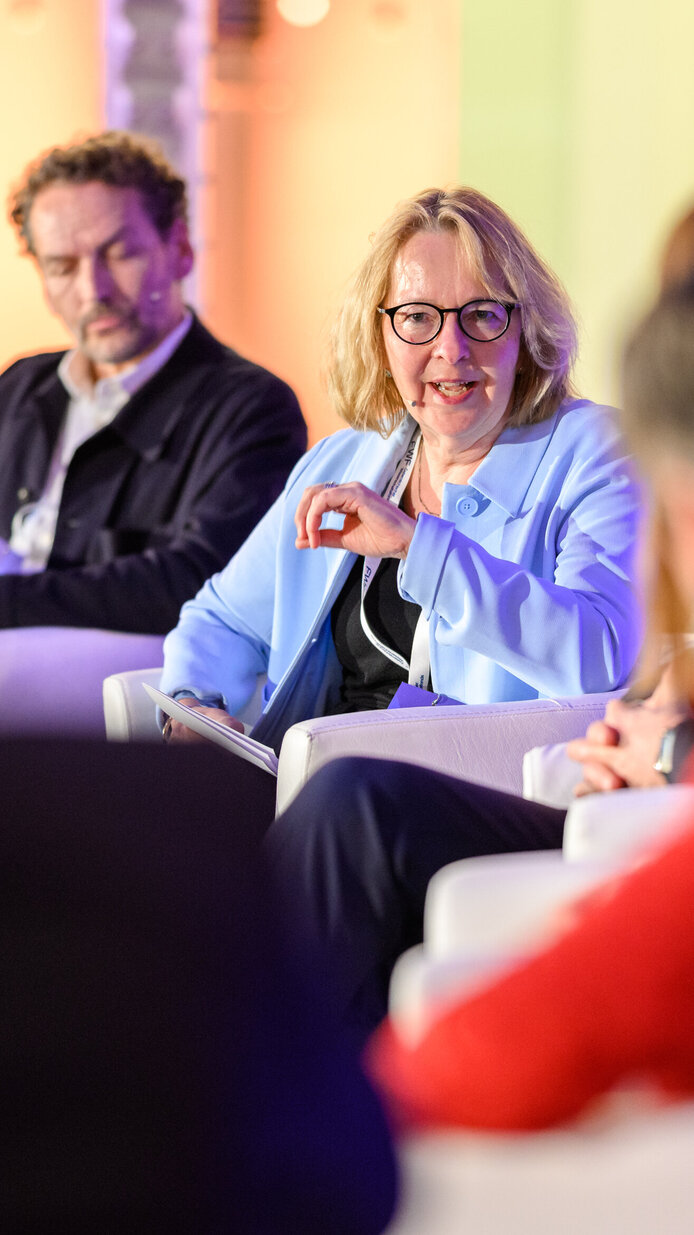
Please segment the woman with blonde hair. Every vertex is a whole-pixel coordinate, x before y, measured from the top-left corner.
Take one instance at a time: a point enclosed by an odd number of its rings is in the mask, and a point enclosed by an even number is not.
[[[531,960],[442,1013],[414,1048],[401,1040],[393,1027],[384,1026],[372,1047],[372,1067],[401,1118],[423,1124],[454,1124],[501,1129],[544,1127],[576,1115],[597,1096],[624,1082],[646,1082],[678,1098],[694,1096],[694,933],[691,910],[694,893],[694,819],[691,809],[677,820],[677,834],[640,853],[634,870],[603,898],[595,896],[576,927]],[[625,355],[624,423],[659,505],[663,536],[661,540],[671,582],[666,621],[691,621],[694,604],[694,287],[694,283],[667,294],[638,326]],[[694,702],[686,657],[676,665],[672,676],[680,689],[680,718],[663,734],[656,719],[636,751],[626,752],[634,765],[636,753],[647,768],[659,752],[660,777],[694,781]],[[617,733],[618,744],[607,743],[598,755],[618,770],[623,734]]]
[[[362,1036],[385,1014],[389,976],[397,956],[422,939],[425,894],[431,877],[447,863],[477,855],[562,847],[565,811],[422,768],[386,760],[349,758],[332,761],[317,772],[267,834],[266,849],[279,884],[302,906],[308,935],[322,944],[339,979],[337,993],[343,1015]],[[657,513],[654,534],[657,552],[651,572],[652,642],[657,663],[649,685],[660,673],[664,636],[679,647],[682,632],[692,629],[694,554],[694,291],[661,301],[633,339],[627,359],[624,417],[629,436],[654,480],[651,506]],[[569,744],[569,754],[583,766],[580,793],[659,785],[680,779],[694,741],[692,658],[677,656],[642,706],[619,699],[609,701],[604,720],[591,724],[585,737]]]
[[[281,496],[230,563],[183,608],[178,625],[166,639],[163,689],[235,727],[234,714],[252,694],[257,675],[268,673],[264,712],[252,733],[277,748],[290,724],[314,715],[387,706],[403,680],[470,703],[603,691],[623,684],[633,666],[641,634],[632,578],[639,494],[612,413],[573,395],[570,374],[576,346],[575,327],[564,289],[500,207],[473,189],[427,190],[400,205],[374,238],[370,253],[352,281],[333,331],[328,383],[334,405],[351,427],[320,442],[296,466]],[[188,727],[168,721],[165,733],[175,740],[195,740]]]

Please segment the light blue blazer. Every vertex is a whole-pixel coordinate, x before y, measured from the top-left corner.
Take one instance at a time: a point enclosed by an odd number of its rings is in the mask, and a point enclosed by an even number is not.
[[[398,578],[401,596],[421,606],[428,618],[432,689],[471,703],[576,695],[615,688],[627,681],[642,639],[640,609],[633,582],[641,496],[611,409],[572,399],[542,424],[505,429],[466,485],[444,486],[441,519],[422,514]],[[330,631],[330,609],[354,562],[354,555],[340,550],[296,550],[294,512],[306,485],[356,480],[382,493],[415,427],[409,417],[387,440],[372,432],[342,431],[321,441],[297,463],[282,494],[226,567],[207,581],[194,599],[183,605],[178,624],[165,641],[164,691],[187,689],[199,696],[218,695],[232,715],[252,696],[257,674],[268,673],[264,713],[252,733],[276,748],[290,724],[333,710],[342,678]]]

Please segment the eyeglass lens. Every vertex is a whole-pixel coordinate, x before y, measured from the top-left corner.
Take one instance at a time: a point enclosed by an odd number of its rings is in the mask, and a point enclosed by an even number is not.
[[[509,314],[504,305],[496,301],[476,300],[457,310],[461,328],[468,337],[478,341],[491,341],[501,336],[508,327]],[[442,328],[444,318],[442,310],[425,303],[413,303],[397,307],[391,318],[396,333],[403,341],[419,344],[431,341]]]

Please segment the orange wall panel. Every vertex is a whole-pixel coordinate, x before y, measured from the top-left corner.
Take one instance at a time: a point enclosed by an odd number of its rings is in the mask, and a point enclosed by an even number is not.
[[[367,252],[369,234],[384,220],[398,200],[428,186],[457,181],[459,141],[459,0],[437,0],[433,5],[410,2],[377,3],[373,0],[334,0],[328,16],[315,27],[300,28],[287,25],[271,2],[265,4],[264,32],[248,52],[230,45],[218,48],[211,75],[208,165],[210,184],[202,285],[207,316],[219,333],[290,381],[299,394],[313,441],[339,426],[319,380],[325,327],[347,277]]]

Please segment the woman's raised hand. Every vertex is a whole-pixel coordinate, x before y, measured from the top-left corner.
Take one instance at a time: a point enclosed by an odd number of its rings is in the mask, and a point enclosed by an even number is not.
[[[358,482],[347,482],[341,484],[311,486],[305,489],[296,511],[295,522],[297,530],[296,548],[343,548],[359,555],[405,559],[416,526],[415,521],[393,504]],[[331,511],[345,516],[342,529],[320,528],[323,514]]]

